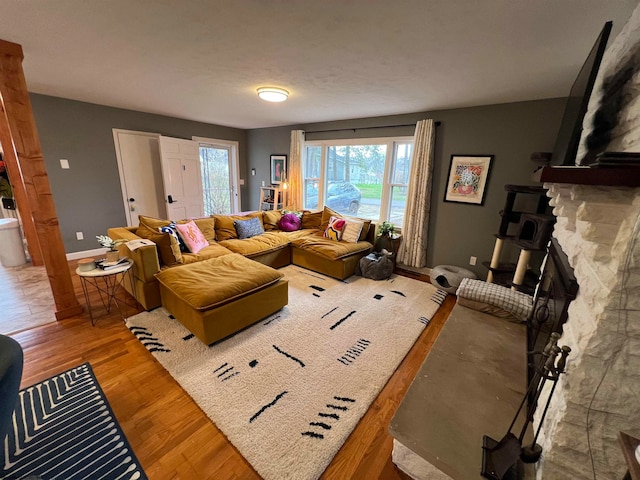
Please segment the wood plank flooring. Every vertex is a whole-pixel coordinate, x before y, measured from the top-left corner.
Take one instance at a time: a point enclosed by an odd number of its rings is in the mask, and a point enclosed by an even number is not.
[[[98,318],[95,328],[91,326],[88,314],[31,329],[12,335],[23,346],[25,357],[22,388],[85,362],[90,363],[132,447],[150,479],[259,479],[259,476],[179,385],[126,328],[117,310],[113,309],[111,313]],[[455,303],[455,297],[449,296],[345,443],[323,475],[324,479],[374,479],[407,480],[407,476],[400,472],[391,461],[392,439],[387,432],[390,421],[412,380],[437,337]],[[78,277],[72,273],[79,302],[85,303]],[[75,272],[75,262],[69,262],[69,268]],[[135,313],[129,308],[128,315]]]

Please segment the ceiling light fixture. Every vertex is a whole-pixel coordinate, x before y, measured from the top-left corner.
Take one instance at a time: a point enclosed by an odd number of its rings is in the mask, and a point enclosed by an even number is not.
[[[273,87],[261,87],[257,89],[258,95],[262,100],[273,102],[281,102],[287,100],[289,93],[288,91],[281,88]]]

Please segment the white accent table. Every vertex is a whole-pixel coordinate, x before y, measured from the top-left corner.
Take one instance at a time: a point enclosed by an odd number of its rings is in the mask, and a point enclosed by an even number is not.
[[[133,259],[129,259],[124,263],[114,268],[106,270],[101,269],[97,267],[88,271],[80,271],[80,268],[76,269],[76,274],[80,277],[81,283],[92,325],[95,326],[95,320],[89,292],[89,285],[97,290],[102,304],[107,313],[109,313],[113,303],[117,307],[121,317],[125,318],[118,300],[117,295],[119,288],[128,276],[132,288],[132,292],[135,292],[131,270],[133,263]],[[127,299],[121,298],[119,301],[136,309],[136,306],[128,304]]]

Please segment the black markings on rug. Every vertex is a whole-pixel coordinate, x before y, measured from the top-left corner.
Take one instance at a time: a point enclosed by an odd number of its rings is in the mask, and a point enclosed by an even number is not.
[[[355,403],[355,400],[347,397],[341,397],[333,396],[334,399],[342,402]]]
[[[438,289],[433,295],[432,294],[431,300],[439,305],[442,305],[448,294],[446,291]]]
[[[406,298],[406,296],[403,292],[394,290],[391,290],[391,292]]]
[[[279,315],[277,315],[272,318],[266,321],[263,325],[268,325],[274,321],[275,321],[281,318],[281,316]]]
[[[330,330],[333,330],[346,320],[355,313],[357,312],[355,311],[351,311],[350,313],[338,321],[330,327],[329,326]]]
[[[381,300],[380,299],[384,298],[384,296],[380,294],[375,294],[373,298],[377,300]]]
[[[349,365],[355,361],[365,350],[369,346],[371,342],[368,340],[361,338],[344,353],[341,357],[337,358],[337,360],[345,365]]]
[[[310,288],[319,292],[324,292],[325,290],[325,289],[319,286],[313,285],[309,285],[309,289]],[[311,294],[315,297],[320,298],[320,294],[314,292]]]
[[[419,316],[418,321],[424,324],[425,325],[429,325],[431,319],[430,319],[426,317],[420,317]]]
[[[226,362],[224,363],[219,367],[214,370],[213,373],[215,373],[222,369],[223,369],[223,368],[228,366],[228,363]]]
[[[305,365],[302,361],[277,347],[276,345],[272,345],[275,350],[279,353],[280,353],[286,357],[300,364],[302,368],[306,366]]]
[[[218,378],[223,382],[228,380],[233,377],[234,377],[240,373],[239,371],[235,370],[235,367],[231,366],[226,362],[220,366],[213,371],[217,378]]]
[[[250,362],[249,361],[249,366],[252,368],[254,368],[259,362],[255,359]]]
[[[309,425],[312,426],[316,426],[326,430],[330,430],[331,428],[331,426],[323,422],[310,422]]]
[[[135,326],[131,326],[129,329],[145,347],[150,352],[171,352],[171,350],[169,349],[149,332],[147,328],[143,327]]]
[[[325,318],[327,316],[332,313],[340,307],[335,307],[328,312],[321,316],[323,317],[320,318]]]
[[[185,341],[190,340],[196,336],[192,333],[187,335],[182,338],[184,342]]]
[[[339,420],[340,416],[334,413],[323,413],[321,412],[317,415],[323,418],[331,418],[337,420]]]
[[[249,419],[249,423],[251,423],[255,420],[265,411],[269,408],[276,404],[284,395],[288,393],[287,391],[283,391],[283,392],[277,395],[273,401],[265,405]]]
[[[130,328],[129,326],[130,331],[135,335],[136,335],[139,333],[144,333],[148,332],[148,329],[144,327],[135,326],[131,326]]]
[[[308,270],[304,269],[297,269],[297,272],[301,274],[305,275],[318,279],[322,280],[326,280],[327,277],[322,276],[314,273]]]
[[[326,408],[330,410],[330,413],[324,412],[320,412],[316,415],[325,421],[311,421],[308,425],[313,428],[309,430],[301,432],[301,436],[307,436],[316,439],[325,439],[325,435],[319,431],[329,432],[335,423],[340,420],[340,416],[336,413],[332,412],[336,410],[341,412],[345,412],[349,410],[349,405],[355,403],[355,400],[347,397],[333,396],[332,403],[327,404]]]

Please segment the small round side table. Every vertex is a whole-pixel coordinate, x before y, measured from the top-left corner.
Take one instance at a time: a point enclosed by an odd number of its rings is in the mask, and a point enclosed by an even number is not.
[[[102,269],[97,267],[88,271],[81,271],[77,267],[76,274],[80,277],[81,283],[92,325],[95,326],[95,320],[89,292],[89,286],[93,287],[98,291],[101,302],[107,313],[110,312],[112,304],[115,304],[124,321],[124,316],[119,302],[117,297],[117,293],[120,286],[124,284],[125,278],[128,277],[131,283],[132,291],[135,292],[131,270],[134,260],[128,259],[120,265],[109,269]],[[128,305],[126,298],[119,300]]]

